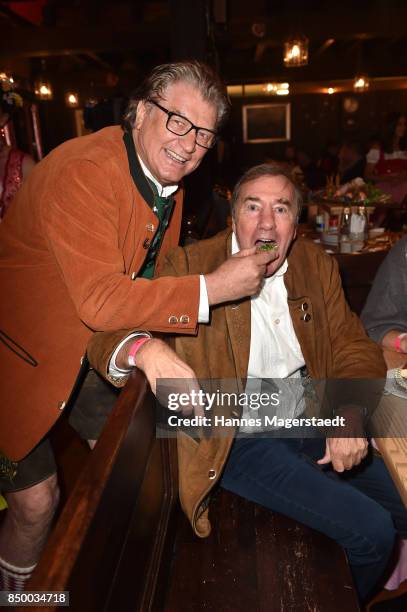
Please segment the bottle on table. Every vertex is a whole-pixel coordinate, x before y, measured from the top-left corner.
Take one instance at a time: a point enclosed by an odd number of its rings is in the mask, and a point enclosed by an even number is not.
[[[349,207],[345,207],[343,211],[339,233],[339,247],[341,253],[351,253],[350,230],[351,212]]]
[[[358,206],[356,210],[352,212],[350,220],[350,238],[352,245],[352,251],[358,251],[363,248],[364,242],[367,238],[368,232],[368,224],[367,219],[366,210],[364,206]]]
[[[320,213],[316,215],[315,219],[315,223],[316,231],[320,233],[322,233],[324,230],[324,218],[323,214]]]
[[[368,238],[368,219],[367,210],[365,206],[359,206],[359,213],[363,219],[363,233],[364,235],[363,239],[365,242]]]

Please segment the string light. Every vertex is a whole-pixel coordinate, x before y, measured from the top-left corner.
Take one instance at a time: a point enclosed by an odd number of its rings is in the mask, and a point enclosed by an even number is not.
[[[45,60],[41,60],[41,73],[37,79],[36,79],[34,87],[35,93],[38,98],[42,100],[51,100],[53,97],[53,90],[51,84],[49,80],[45,75],[46,73],[46,69]]]

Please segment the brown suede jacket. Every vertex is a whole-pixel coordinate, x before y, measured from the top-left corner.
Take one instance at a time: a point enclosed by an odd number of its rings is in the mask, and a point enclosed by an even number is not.
[[[380,349],[367,336],[358,317],[350,311],[343,294],[336,261],[315,244],[299,239],[293,243],[288,258],[288,269],[284,277],[288,295],[288,305],[293,324],[309,374],[315,380],[331,379],[334,384],[330,394],[336,396],[335,381],[353,381],[351,402],[361,406],[359,380],[366,382],[369,390],[362,388],[364,402],[378,403],[386,368]],[[193,368],[199,379],[234,379],[237,394],[243,390],[248,366],[250,347],[250,298],[234,304],[220,305],[212,308],[210,324],[200,325],[196,336],[179,336],[174,338],[177,354]],[[230,428],[230,434],[197,439],[182,433],[178,438],[179,478],[181,504],[197,535],[204,537],[210,533],[208,510],[210,492],[222,474],[234,437],[234,429]],[[187,274],[210,273],[231,253],[230,231],[226,231],[209,240],[199,242],[184,248],[178,248],[167,257],[161,274],[181,276]],[[112,353],[117,344],[128,333],[123,331],[95,335],[88,346],[88,355],[94,366],[105,376]]]
[[[58,147],[36,166],[22,187],[0,226],[0,366],[2,378],[0,396],[0,452],[15,460],[20,460],[34,447],[52,426],[67,403],[89,340],[94,332],[136,327],[162,332],[179,331],[188,334],[196,331],[199,299],[199,277],[147,279],[136,278],[147,254],[146,241],[151,241],[157,230],[157,218],[137,189],[131,176],[121,127],[109,127],[91,135],[71,140]],[[161,248],[158,265],[170,248],[178,244],[182,211],[183,192],[181,188],[176,195],[176,203]]]

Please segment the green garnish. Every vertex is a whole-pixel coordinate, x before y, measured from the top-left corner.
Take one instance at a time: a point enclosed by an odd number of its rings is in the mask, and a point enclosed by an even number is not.
[[[279,247],[277,243],[263,243],[257,247],[258,251],[265,251],[274,250]]]

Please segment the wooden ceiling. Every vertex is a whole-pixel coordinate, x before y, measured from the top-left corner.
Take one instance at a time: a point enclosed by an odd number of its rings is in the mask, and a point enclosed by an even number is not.
[[[90,82],[106,86],[107,74],[118,74],[124,91],[133,85],[155,64],[181,57],[203,57],[216,64],[228,83],[245,83],[277,80],[294,82],[352,78],[358,70],[377,77],[402,76],[406,74],[407,22],[407,2],[403,0],[344,0],[338,1],[308,0],[143,0],[25,0],[0,3],[0,25],[2,33],[2,44],[0,50],[0,70],[8,70],[30,80],[38,72],[41,58],[45,58],[49,72],[77,87]],[[284,68],[282,58],[282,44],[287,37],[297,33],[306,35],[310,40],[309,65],[301,68]]]

